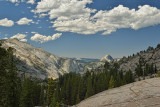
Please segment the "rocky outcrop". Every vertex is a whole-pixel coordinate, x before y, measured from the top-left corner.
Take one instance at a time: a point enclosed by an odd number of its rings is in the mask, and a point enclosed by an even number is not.
[[[74,106],[75,107],[160,107],[160,78],[154,78],[146,80],[145,80],[132,83],[121,87],[108,90],[97,94],[79,103],[78,105]]]
[[[149,50],[145,51],[142,51],[138,53],[135,55],[130,56],[127,58],[123,57],[125,58],[123,58],[119,61],[120,65],[120,69],[123,69],[121,70],[126,71],[130,69],[130,70],[135,71],[135,69],[137,66],[138,63],[139,65],[139,60],[142,59],[143,59],[144,64],[150,64],[154,63],[152,64],[156,65],[158,72],[160,69],[160,48],[156,48],[154,49]]]
[[[58,56],[52,54],[45,51],[40,48],[36,48],[28,44],[29,43],[22,42],[17,39],[9,39],[5,40],[1,40],[0,42],[2,43],[2,47],[6,48],[11,47],[15,49],[14,54],[15,55],[17,60],[18,60],[17,64],[18,70],[19,70],[21,74],[25,73],[25,75],[34,77],[44,79],[50,77],[51,77],[54,79],[58,78],[60,76],[58,75],[63,75],[64,73],[73,72],[81,72],[85,70],[85,67],[81,64],[76,62],[76,61],[69,58],[58,57]]]

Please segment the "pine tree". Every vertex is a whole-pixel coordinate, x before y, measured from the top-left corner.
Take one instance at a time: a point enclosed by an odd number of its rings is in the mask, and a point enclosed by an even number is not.
[[[109,89],[116,87],[115,86],[115,81],[112,75],[109,82]]]
[[[154,73],[157,73],[157,66],[155,65],[154,69]]]
[[[9,107],[18,107],[19,105],[20,89],[20,78],[18,76],[17,71],[16,62],[13,55],[13,48],[8,48],[7,50],[3,48],[0,47],[0,97],[1,95],[0,100],[0,105],[6,107],[6,106]]]
[[[76,104],[78,104],[80,101],[79,94],[78,92],[76,100]]]
[[[122,85],[122,81],[121,80],[120,75],[119,73],[116,77],[115,86],[118,87]]]
[[[33,97],[33,91],[32,82],[30,78],[25,78],[23,82],[23,85],[20,99],[20,107],[33,107],[34,106]]]
[[[86,93],[85,98],[87,98],[92,95],[93,95],[92,80],[90,75],[87,80],[87,84],[86,85],[87,89]]]
[[[51,100],[52,100],[55,88],[56,84],[55,86],[55,81],[51,78],[50,78],[48,83],[47,96],[47,101],[49,106],[51,102]]]
[[[40,98],[39,105],[41,106],[45,104],[44,99],[45,101],[44,96],[44,85],[41,85],[40,92]]]
[[[57,101],[55,92],[52,97],[52,98],[51,102],[50,107],[56,107]]]
[[[158,77],[160,77],[160,72],[158,72]]]

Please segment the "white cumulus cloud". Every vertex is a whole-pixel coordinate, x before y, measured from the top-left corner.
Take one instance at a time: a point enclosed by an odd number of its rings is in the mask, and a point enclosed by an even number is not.
[[[135,30],[146,27],[155,25],[160,24],[160,10],[155,7],[152,7],[148,5],[140,6],[139,5],[138,10],[132,9],[127,8],[129,7],[125,7],[122,5],[117,6],[119,7],[112,8],[114,9],[107,11],[108,10],[101,11],[103,10],[98,11],[96,14],[87,18],[88,17],[81,17],[76,19],[64,20],[58,20],[58,18],[54,21],[53,22],[53,27],[55,27],[57,31],[68,32],[72,32],[82,34],[94,34],[100,31],[103,31],[102,35],[103,34],[109,34],[116,31],[118,29],[127,28],[131,28]]]
[[[28,35],[18,33],[18,34],[15,35],[10,38],[13,38],[11,39],[16,38],[21,41],[26,42],[27,42],[27,39],[24,38]]]
[[[88,8],[87,9],[86,5],[92,3],[92,0],[43,0],[37,3],[39,4],[36,6],[36,10],[34,12],[38,13],[43,14],[43,12],[48,12],[48,15],[50,16],[50,20],[51,19],[57,18],[61,20],[73,19],[81,17],[88,16],[89,18],[90,14],[90,13],[94,13],[97,10]]]
[[[18,25],[29,25],[30,23],[34,23],[32,19],[29,19],[25,17],[23,18],[22,18],[18,21],[17,22]]]
[[[9,27],[10,27],[14,25],[14,21],[10,20],[9,20],[6,18],[2,19],[0,21],[0,26]]]
[[[31,12],[38,13],[40,18],[41,17],[49,16],[50,20],[54,20],[50,23],[53,23],[53,27],[58,31],[65,32],[72,32],[80,34],[94,34],[98,32],[102,32],[102,35],[110,34],[117,31],[117,29],[130,28],[136,30],[146,27],[153,26],[160,24],[160,9],[147,5],[139,6],[137,10],[135,9],[131,9],[122,5],[117,6],[110,10],[102,10],[98,11],[94,9],[87,7],[87,5],[93,3],[93,0],[40,0],[37,4],[36,8],[33,10],[31,10]],[[19,21],[20,25],[25,24],[33,23],[32,19],[28,19],[28,21],[27,18],[20,21],[19,19]],[[28,2],[29,3],[34,4],[36,0],[27,0]],[[19,0],[10,0],[14,2]]]
[[[19,2],[19,0],[8,0],[13,3]]]
[[[36,0],[8,0],[6,0],[11,2],[14,3],[19,3],[15,5],[19,5],[20,2],[25,2],[26,1],[26,3],[33,4],[34,4]]]
[[[27,3],[32,4],[34,4],[36,0],[28,0]]]
[[[61,38],[62,33],[57,33],[51,36],[47,36],[43,35],[37,33],[36,35],[35,33],[35,35],[31,37],[31,40],[42,43],[52,40],[55,40],[59,38],[60,36]]]

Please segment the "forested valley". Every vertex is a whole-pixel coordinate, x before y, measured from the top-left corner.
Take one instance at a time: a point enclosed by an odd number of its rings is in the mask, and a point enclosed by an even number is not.
[[[55,80],[51,78],[44,80],[42,80],[30,77],[26,77],[25,74],[21,75],[18,74],[18,70],[16,66],[16,60],[13,54],[14,49],[12,48],[5,49],[1,47],[0,48],[0,107],[25,107],[44,106],[55,107],[59,107],[63,105],[65,106],[78,104],[81,101],[95,94],[100,92],[127,84],[139,80],[144,79],[144,77],[150,75],[150,76],[153,74],[157,74],[157,69],[155,65],[153,64],[147,64],[143,65],[143,61],[142,59],[140,60],[138,66],[137,64],[136,72],[134,74],[131,70],[125,71],[123,71],[119,70],[119,64],[117,63],[110,63],[106,62],[103,68],[99,68],[88,71],[82,74],[71,72],[62,76]]]

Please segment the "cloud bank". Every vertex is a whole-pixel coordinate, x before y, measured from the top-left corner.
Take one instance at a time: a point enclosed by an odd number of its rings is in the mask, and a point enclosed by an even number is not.
[[[49,16],[49,20],[54,20],[50,22],[54,24],[52,26],[56,31],[65,32],[71,32],[81,34],[95,34],[98,32],[102,32],[102,35],[110,34],[117,31],[117,29],[130,28],[136,30],[146,27],[153,26],[160,24],[160,9],[156,8],[157,7],[152,7],[148,5],[139,6],[137,10],[135,9],[129,9],[129,8],[122,5],[117,6],[110,10],[102,10],[98,11],[94,9],[87,7],[87,5],[93,3],[93,0],[42,0],[38,2],[37,2],[35,10],[31,11],[37,14],[41,17]],[[33,23],[32,19],[23,18],[16,22],[20,25],[23,25]],[[26,0],[28,2],[26,3],[35,4],[36,0]],[[10,0],[11,2],[16,3],[14,2],[19,2],[21,0]]]
[[[117,6],[110,10],[103,10],[97,11],[96,9],[92,9],[85,6],[88,4],[92,4],[92,0],[53,0],[43,0],[39,2],[38,3],[34,12],[37,13],[42,14],[46,13],[48,14],[50,19],[57,19],[51,23],[54,23],[52,27],[56,28],[57,31],[66,32],[72,32],[82,34],[94,34],[101,31],[104,32],[101,34],[109,34],[116,31],[118,29],[126,28],[130,28],[135,30],[146,27],[155,25],[160,24],[160,10],[155,7],[152,7],[148,5],[140,6],[139,5],[138,10],[133,9],[129,9],[129,8],[122,5]],[[91,13],[95,13],[92,16]]]
[[[31,37],[31,40],[42,43],[52,40],[55,40],[59,38],[60,36],[61,38],[62,33],[57,33],[52,36],[47,36],[36,33],[35,35]]]
[[[57,31],[68,32],[72,32],[82,34],[94,34],[100,31],[105,31],[101,34],[109,34],[116,31],[118,29],[127,28],[131,28],[135,30],[146,27],[155,25],[160,24],[160,10],[154,7],[150,7],[149,5],[140,6],[137,8],[139,8],[138,10],[132,9],[131,10],[128,8],[121,5],[118,6],[113,9],[108,11],[98,11],[94,16],[88,17],[83,17],[75,19],[69,20],[57,20],[53,22],[53,27],[55,27]]]

